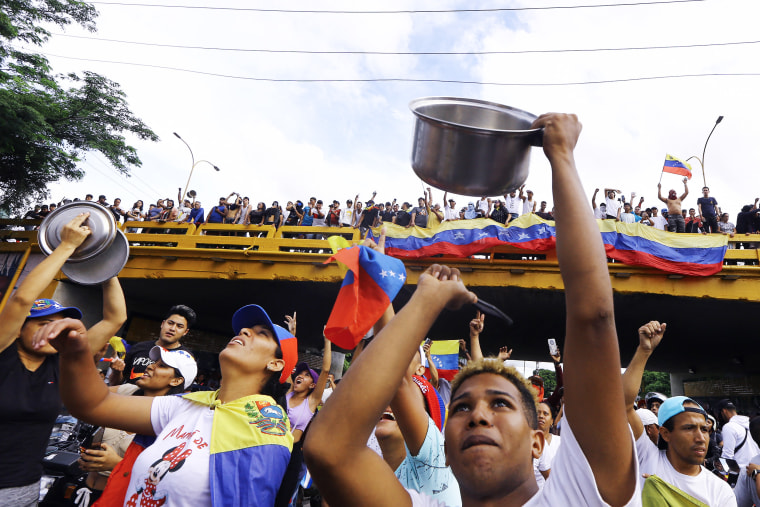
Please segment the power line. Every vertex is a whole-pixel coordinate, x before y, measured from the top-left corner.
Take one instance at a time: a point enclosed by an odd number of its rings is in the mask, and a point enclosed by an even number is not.
[[[704,73],[650,76],[643,76],[626,78],[550,83],[507,83],[459,80],[411,78],[369,78],[335,79],[269,78],[245,76],[240,76],[150,64],[72,57],[47,53],[42,53],[48,56],[74,60],[152,68],[232,79],[263,82],[288,83],[363,83],[374,82],[378,83],[397,82],[424,83],[436,83],[497,86],[539,86],[543,87],[556,86],[572,86],[657,80],[706,77],[743,77],[760,76],[760,73]]]
[[[386,55],[399,56],[474,55],[526,54],[604,52],[695,48],[758,44],[760,41],[746,41],[694,44],[654,46],[643,46],[612,48],[591,48],[531,50],[507,51],[421,51],[399,52],[373,51],[335,51],[301,50],[255,49],[239,48],[230,48],[168,44],[101,38],[58,33],[54,36],[144,46],[214,51],[289,54],[314,54],[337,55]]]
[[[151,193],[159,195],[150,185],[146,184],[144,188],[138,187],[136,183],[131,181],[124,175],[123,181],[116,181],[117,184],[122,186],[126,184],[130,185],[133,191],[138,195],[146,193],[146,188]],[[115,181],[112,174],[113,167],[104,161],[95,153],[91,153],[92,157],[108,169],[107,173],[87,161],[91,166],[99,172],[113,181]]]
[[[426,14],[449,13],[482,13],[505,12],[550,10],[561,10],[606,7],[623,7],[702,2],[707,0],[663,0],[659,1],[601,4],[562,6],[526,7],[502,8],[466,9],[413,10],[363,11],[329,10],[298,10],[276,9],[248,8],[205,6],[175,5],[120,2],[104,2],[94,1],[89,3],[100,5],[148,7],[205,10],[238,11],[273,13],[322,14]]]

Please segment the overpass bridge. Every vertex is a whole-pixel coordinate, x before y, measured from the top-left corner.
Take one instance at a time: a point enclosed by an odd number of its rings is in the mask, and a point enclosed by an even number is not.
[[[164,312],[173,304],[184,303],[197,310],[199,320],[187,342],[195,350],[211,353],[218,352],[230,338],[230,318],[235,309],[250,302],[263,305],[276,321],[297,310],[299,343],[304,350],[321,348],[322,330],[338,292],[345,270],[336,264],[323,264],[332,253],[325,239],[303,239],[303,234],[339,235],[354,243],[361,241],[357,230],[342,228],[284,227],[207,224],[201,225],[149,222],[128,222],[121,225],[130,243],[130,258],[119,276],[127,298],[129,319],[122,334],[129,341],[154,338]],[[760,236],[732,237],[721,271],[712,276],[694,277],[666,273],[655,269],[609,261],[608,266],[615,299],[616,319],[623,365],[629,361],[637,344],[637,328],[653,318],[668,323],[668,334],[648,366],[651,370],[669,371],[676,384],[683,381],[699,388],[706,397],[716,389],[711,379],[723,377],[722,390],[760,393],[760,349],[753,346],[759,330],[755,320],[760,317]],[[561,345],[564,334],[565,314],[563,285],[554,251],[533,251],[500,245],[467,258],[441,257],[406,260],[407,284],[393,303],[397,310],[408,300],[420,274],[432,263],[446,263],[459,269],[466,284],[480,297],[502,309],[516,321],[510,328],[493,318],[488,318],[481,339],[485,354],[496,353],[502,344],[514,349],[515,359],[548,361],[547,337],[555,337]],[[12,288],[21,272],[16,266],[32,268],[41,258],[36,232],[10,229],[39,224],[29,220],[1,220],[0,225],[0,264]],[[98,289],[72,284],[62,273],[46,292],[99,316]],[[429,334],[434,339],[466,339],[473,311],[444,312]],[[2,305],[8,296],[4,290]]]

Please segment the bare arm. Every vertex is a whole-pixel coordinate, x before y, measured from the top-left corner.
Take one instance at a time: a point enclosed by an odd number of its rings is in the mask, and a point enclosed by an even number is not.
[[[420,278],[415,292],[407,304],[377,336],[346,374],[319,417],[315,418],[304,445],[306,462],[327,501],[333,505],[393,506],[408,507],[412,501],[388,465],[373,451],[366,446],[367,439],[382,413],[391,401],[407,371],[410,361],[435,320],[444,307],[456,308],[465,303],[474,302],[477,298],[466,289],[459,278],[459,272],[444,266],[432,265]],[[366,383],[368,376],[374,377],[372,382]],[[346,419],[345,414],[350,412],[353,416]],[[373,375],[378,371],[383,371],[383,375]],[[334,431],[340,426],[342,431]]]
[[[34,302],[53,280],[65,262],[83,242],[90,233],[89,227],[81,224],[89,217],[89,213],[82,213],[61,228],[61,242],[57,248],[27,275],[22,283],[7,302],[0,316],[0,352],[9,347],[17,338]]]
[[[469,324],[469,332],[470,344],[472,360],[478,360],[484,358],[481,347],[479,340],[479,337],[484,328],[485,315],[479,311],[477,311],[476,316]]]
[[[34,337],[35,348],[39,348],[48,342],[58,350],[60,358],[60,390],[62,401],[72,415],[94,425],[110,427],[147,435],[154,434],[150,416],[153,397],[123,396],[110,392],[108,388],[102,381],[93,362],[86,330],[81,321],[67,318],[53,321],[37,331]]]
[[[574,160],[573,152],[582,127],[574,115],[548,114],[538,118],[532,127],[544,127],[544,151],[551,164],[557,238],[557,255],[564,284],[567,310],[565,348],[565,413],[580,446],[589,462],[602,498],[612,505],[625,504],[634,493],[636,486],[634,451],[628,428],[620,371],[619,348],[615,327],[612,291],[605,254],[598,228],[593,216],[577,196],[584,193]],[[599,399],[607,400],[604,405],[595,402]]]
[[[658,183],[658,199],[663,202],[667,204],[667,200],[664,198],[663,197],[661,193],[661,185],[662,184]]]
[[[519,193],[518,197],[521,201],[525,201],[526,197],[524,194],[524,189],[525,185],[524,184],[519,187]]]
[[[642,434],[644,428],[640,418],[635,411],[634,405],[635,399],[640,389],[643,373],[647,362],[653,351],[660,342],[666,329],[666,324],[661,324],[656,321],[652,321],[640,327],[638,331],[639,337],[639,345],[629,365],[626,369],[622,376],[623,385],[627,415],[635,440]]]
[[[309,401],[310,409],[314,412],[321,402],[326,385],[331,366],[332,353],[331,352],[331,342],[325,338],[324,341],[324,345],[322,367],[318,378],[316,382],[316,386],[309,396]]]
[[[684,178],[683,180],[684,186],[684,192],[679,199],[682,201],[688,196],[689,192],[687,184],[688,180],[688,178]]]
[[[102,319],[88,330],[87,334],[91,350],[93,354],[99,351],[108,341],[121,327],[127,318],[127,310],[123,291],[117,277],[113,277],[102,284],[103,300],[103,312]]]
[[[592,204],[592,209],[596,209],[597,208],[596,201],[596,197],[599,191],[599,188],[596,188],[592,196],[591,202]]]

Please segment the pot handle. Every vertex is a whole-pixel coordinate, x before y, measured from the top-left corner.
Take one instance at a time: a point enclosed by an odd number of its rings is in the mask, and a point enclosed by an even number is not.
[[[528,136],[528,140],[531,146],[539,147],[543,147],[543,138],[544,128],[542,128],[532,133]]]

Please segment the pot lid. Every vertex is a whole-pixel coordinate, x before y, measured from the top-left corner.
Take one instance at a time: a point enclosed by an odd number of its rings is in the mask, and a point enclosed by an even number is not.
[[[91,258],[85,263],[81,262],[73,263],[67,262],[61,269],[66,276],[73,281],[83,285],[93,285],[100,284],[113,277],[118,275],[125,265],[129,257],[129,244],[126,235],[120,230],[116,229],[115,238],[109,247],[100,254]]]
[[[65,225],[81,213],[89,212],[90,216],[84,223],[92,232],[69,258],[66,263],[76,263],[91,259],[109,248],[113,242],[118,228],[113,214],[106,208],[96,203],[85,201],[78,201],[59,207],[45,218],[39,228],[38,237],[39,246],[45,255],[50,255],[61,243],[61,237],[60,232]]]

